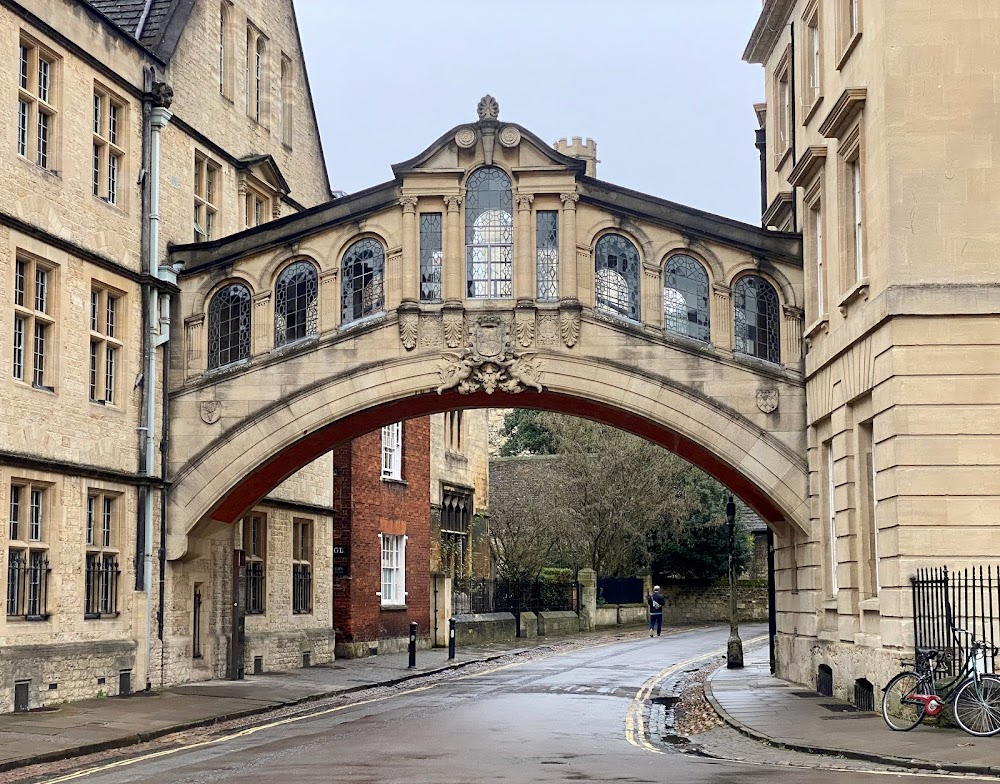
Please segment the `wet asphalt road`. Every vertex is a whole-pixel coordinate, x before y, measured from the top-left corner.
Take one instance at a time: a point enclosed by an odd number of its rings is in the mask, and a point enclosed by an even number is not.
[[[641,638],[534,659],[468,675],[460,674],[371,696],[355,704],[321,708],[307,716],[269,722],[229,735],[194,735],[180,748],[170,748],[126,762],[106,763],[47,780],[110,784],[123,782],[174,783],[379,782],[613,782],[808,782],[812,784],[893,781],[942,784],[942,777],[752,765],[683,755],[650,733],[650,697],[656,697],[664,670],[678,672],[699,666],[696,660],[723,650],[729,631],[717,627],[653,639]]]

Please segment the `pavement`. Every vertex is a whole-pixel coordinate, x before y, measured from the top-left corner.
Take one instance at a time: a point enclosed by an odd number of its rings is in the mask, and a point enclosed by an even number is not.
[[[727,723],[749,736],[779,748],[872,761],[900,767],[1000,776],[1000,735],[986,738],[974,737],[953,726],[936,727],[925,723],[908,732],[894,732],[884,723],[880,711],[881,692],[876,691],[876,712],[860,711],[852,704],[835,698],[819,696],[812,688],[771,676],[769,669],[767,645],[745,652],[743,669],[728,670],[724,666],[710,675],[705,684],[705,693],[709,702]]]
[[[527,646],[502,645],[458,648],[455,660],[448,660],[446,649],[417,651],[417,668],[408,668],[408,654],[386,654],[277,673],[249,675],[242,681],[213,681],[187,684],[148,694],[87,700],[60,705],[57,709],[0,715],[0,771],[124,747],[173,733],[379,686],[391,685],[553,644],[552,638]],[[724,720],[744,734],[780,748],[880,762],[895,766],[994,775],[1000,775],[1000,738],[974,738],[955,728],[919,727],[908,733],[892,732],[878,713],[857,711],[850,703],[816,695],[814,690],[773,677],[769,672],[766,646],[745,651],[745,668],[731,671],[723,667],[711,675],[705,685],[706,698]]]

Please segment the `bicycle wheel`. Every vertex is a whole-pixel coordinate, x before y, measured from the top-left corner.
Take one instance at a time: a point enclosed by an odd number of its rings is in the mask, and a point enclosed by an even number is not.
[[[882,714],[887,726],[896,731],[907,731],[917,726],[923,718],[925,713],[925,706],[921,703],[915,703],[903,702],[906,697],[915,693],[923,693],[924,686],[916,672],[905,671],[892,678],[884,690],[882,701]]]
[[[954,718],[960,727],[968,733],[977,736],[991,736],[1000,733],[1000,678],[990,675],[981,675],[978,683],[973,677],[965,681],[956,692],[953,703]]]

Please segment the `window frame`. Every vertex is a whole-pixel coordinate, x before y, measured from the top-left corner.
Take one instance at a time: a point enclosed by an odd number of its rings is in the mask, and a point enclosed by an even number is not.
[[[439,212],[419,213],[420,295],[420,303],[439,303],[443,301],[443,214]]]
[[[779,170],[785,161],[790,155],[792,146],[791,137],[793,132],[791,119],[792,89],[790,63],[790,47],[786,47],[774,71],[773,83],[774,105],[778,110],[768,115],[774,117],[774,170]]]
[[[18,105],[18,120],[15,149],[18,156],[55,175],[59,174],[58,146],[60,117],[59,112],[61,85],[61,58],[52,50],[22,31],[19,37],[19,69],[17,79]],[[43,61],[46,65],[44,81],[41,68]]]
[[[10,516],[8,524],[7,591],[7,620],[20,619],[27,621],[44,621],[49,619],[48,603],[48,591],[51,568],[48,556],[49,551],[47,518],[50,511],[52,484],[16,478],[9,483]],[[13,535],[15,523],[18,527],[17,536]],[[15,521],[15,496],[18,500]]]
[[[373,237],[362,237],[350,243],[341,257],[341,325],[345,326],[382,313],[385,309],[385,265],[386,253],[384,244],[378,239]],[[360,280],[362,285],[359,289],[354,285]],[[356,274],[359,268],[360,264],[360,276]]]
[[[213,294],[208,303],[207,314],[208,327],[207,332],[207,345],[208,371],[215,371],[247,363],[252,355],[252,290],[244,281],[236,280],[220,286]],[[216,302],[226,295],[233,299],[232,295],[226,292],[243,291],[243,294],[235,320],[231,313],[234,304],[216,306]],[[221,311],[224,306],[229,308],[228,322],[236,322],[236,332],[230,331],[223,341],[222,324],[213,323],[222,316],[216,311]],[[236,357],[232,358],[232,347],[235,334]],[[223,359],[223,342],[227,343],[225,363]],[[220,333],[217,338],[212,334],[217,328]],[[213,342],[218,342],[218,346],[213,346]]]
[[[196,150],[194,157],[193,198],[194,208],[194,242],[210,241],[218,236],[216,230],[219,220],[222,172],[222,166],[206,154]]]
[[[299,258],[286,265],[276,278],[273,295],[274,301],[274,348],[286,347],[317,336],[319,331],[319,299],[318,294],[319,274],[315,265],[307,259]],[[295,311],[295,335],[290,336],[288,323],[290,314],[289,301],[305,303]],[[296,295],[290,299],[289,292],[294,286]],[[299,273],[305,273],[303,280]],[[298,334],[300,326],[302,334]]]
[[[382,456],[380,477],[382,481],[403,481],[403,422],[396,422],[382,427],[381,456]]]
[[[89,399],[91,403],[109,406],[117,406],[124,346],[119,333],[125,321],[123,317],[125,293],[94,280],[91,286],[91,312],[89,320],[90,336]]]
[[[466,298],[480,300],[504,300],[513,298],[514,240],[515,234],[512,183],[509,173],[497,166],[481,166],[474,170],[466,180],[464,206],[465,226],[464,243],[466,263]],[[486,226],[481,225],[480,220],[485,216],[491,216]]]
[[[594,306],[596,310],[610,317],[633,323],[641,323],[641,273],[642,259],[637,246],[632,240],[623,234],[615,232],[609,232],[600,236],[594,244]],[[606,286],[602,281],[602,274],[605,270],[621,280],[625,297],[620,298],[624,306],[622,311],[611,305],[612,295],[620,292],[607,291],[604,296],[606,305],[601,302],[602,291]],[[602,249],[616,241],[623,245],[618,254],[612,254]],[[605,275],[604,280],[612,280],[611,275]],[[613,257],[615,266],[610,266]]]
[[[245,106],[247,116],[256,123],[267,128],[269,82],[268,77],[268,38],[249,19],[246,26],[247,38],[245,80],[246,97]]]
[[[292,612],[296,615],[307,615],[312,613],[314,608],[313,590],[314,586],[312,563],[314,559],[314,523],[311,519],[293,518],[292,555],[291,559],[292,595]]]
[[[809,56],[803,57],[803,83],[806,89],[802,92],[802,126],[807,125],[823,100],[823,30],[821,22],[820,8],[818,0],[811,0],[802,14],[802,20],[804,24],[805,38],[803,49]]]
[[[94,112],[92,133],[93,145],[93,158],[91,192],[94,197],[111,206],[124,209],[126,205],[126,168],[127,156],[126,143],[128,135],[128,102],[103,85],[95,81],[93,90]]]
[[[395,534],[379,533],[381,559],[380,584],[381,588],[378,593],[381,607],[401,609],[406,607],[406,543],[408,537],[404,534]]]
[[[258,511],[251,511],[241,519],[240,543],[244,558],[245,580],[245,612],[250,615],[265,615],[267,610],[267,594],[266,585],[267,573],[269,520],[265,513]]]
[[[279,138],[283,146],[289,149],[293,148],[294,99],[295,95],[294,82],[294,69],[292,59],[282,51],[280,57],[279,82],[279,110],[278,114],[279,130]]]
[[[85,510],[84,563],[84,620],[91,620],[119,616],[119,586],[120,576],[118,539],[121,530],[120,519],[121,493],[98,488],[88,488]],[[97,536],[96,514],[100,512],[100,537]]]
[[[664,331],[670,334],[678,335],[707,344],[711,344],[711,302],[712,280],[707,267],[700,259],[687,252],[673,252],[668,255],[663,264],[663,305]],[[698,268],[704,276],[704,291],[701,295],[696,291],[686,292],[673,286],[668,286],[668,275],[677,275],[669,271],[672,262],[679,259],[686,259]],[[675,291],[683,298],[685,310],[684,323],[696,325],[702,334],[694,334],[689,330],[671,328],[667,312],[667,289]],[[700,306],[692,308],[687,293],[693,297],[700,296],[703,301]],[[687,280],[692,281],[692,285],[699,285],[690,276],[683,276]],[[695,321],[691,322],[692,311],[697,315]]]
[[[54,392],[53,380],[55,363],[51,346],[57,345],[57,322],[56,315],[58,284],[58,265],[19,250],[15,251],[14,277],[12,361],[11,370],[14,380],[42,391]],[[39,288],[39,273],[45,276]]]
[[[560,259],[559,248],[560,210],[535,210],[535,266],[536,300],[540,302],[557,302],[559,298],[559,275]],[[543,225],[544,221],[550,221],[550,226]]]
[[[862,36],[863,24],[862,0],[837,0],[837,37],[840,54],[836,67],[838,71],[844,68],[851,55],[858,45]]]
[[[759,274],[748,274],[740,276],[733,284],[732,304],[733,322],[733,344],[734,354],[779,366],[782,362],[781,351],[781,313],[782,303],[778,289],[771,281]],[[739,330],[742,323],[745,329],[749,324],[745,304],[742,319],[739,300],[741,287],[746,287],[751,280],[763,283],[767,289],[756,286],[757,292],[754,296],[754,313],[757,317],[753,325],[754,335],[752,342],[754,346],[753,353],[740,348],[740,344],[751,340],[747,334],[741,335]],[[773,294],[774,310],[770,316],[761,309],[761,292]],[[763,325],[765,335],[763,342],[758,336],[762,328],[760,321],[761,313],[768,322]],[[768,348],[766,356],[762,356],[758,349],[762,345]],[[773,330],[773,339],[769,333]]]

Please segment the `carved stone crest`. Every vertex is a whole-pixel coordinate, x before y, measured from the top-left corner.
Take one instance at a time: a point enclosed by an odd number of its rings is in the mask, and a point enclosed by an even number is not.
[[[477,112],[479,120],[495,120],[498,118],[499,108],[497,100],[487,93],[479,102],[477,106]]]
[[[221,416],[221,403],[218,401],[202,401],[200,404],[200,414],[202,421],[209,425],[214,424],[220,420]]]
[[[419,312],[407,312],[399,310],[399,331],[402,344],[407,351],[412,350],[417,346]]]
[[[481,390],[491,394],[498,389],[510,393],[517,393],[529,388],[541,392],[540,367],[532,352],[515,352],[511,344],[510,329],[506,322],[496,317],[483,317],[478,320],[470,331],[470,337],[462,353],[447,352],[443,355],[446,362],[439,368],[440,384],[437,388],[438,394],[454,388],[462,395]]]
[[[778,409],[779,396],[778,389],[759,389],[756,394],[756,402],[758,407],[763,413],[768,414],[772,413]]]

